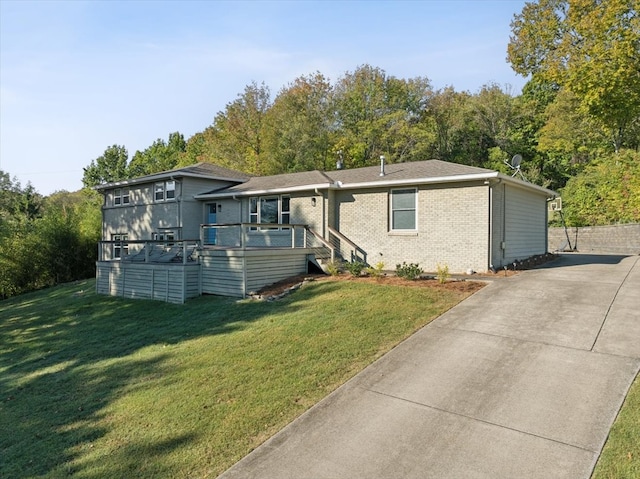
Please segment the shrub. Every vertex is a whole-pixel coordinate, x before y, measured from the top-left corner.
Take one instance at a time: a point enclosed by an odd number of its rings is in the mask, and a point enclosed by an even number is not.
[[[359,277],[365,268],[366,264],[362,262],[358,261],[354,261],[350,263],[345,263],[344,267],[352,276]]]
[[[444,264],[444,265],[437,264],[437,266],[436,275],[439,283],[442,284],[446,283],[450,277],[449,269],[448,265]]]
[[[328,273],[332,276],[336,276],[340,274],[341,270],[341,263],[338,261],[333,261],[329,262],[326,267]]]
[[[369,266],[366,270],[367,274],[375,278],[380,278],[384,276],[384,262],[379,262],[374,266]]]
[[[397,276],[405,279],[414,280],[418,278],[423,272],[418,263],[412,263],[408,264],[404,262],[401,264],[396,264],[396,274]]]

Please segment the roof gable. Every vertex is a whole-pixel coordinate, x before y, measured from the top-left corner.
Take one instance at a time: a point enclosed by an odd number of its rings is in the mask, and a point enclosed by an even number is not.
[[[301,172],[259,177],[252,177],[247,181],[243,183],[225,188],[222,191],[229,193],[239,194],[247,192],[260,192],[303,189],[311,189],[315,187],[322,187],[326,188],[330,186],[333,180],[324,173],[316,170]]]
[[[189,177],[228,181],[240,183],[248,180],[252,175],[209,163],[202,162],[196,164],[143,176],[96,186],[95,189],[99,191],[114,187],[139,184],[165,180],[174,178]]]

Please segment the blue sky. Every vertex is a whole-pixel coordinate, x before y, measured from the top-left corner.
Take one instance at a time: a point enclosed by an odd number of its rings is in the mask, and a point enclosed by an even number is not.
[[[274,98],[279,90],[298,77],[319,71],[332,82],[365,63],[383,69],[388,75],[402,78],[429,77],[434,88],[449,86],[474,93],[491,81],[519,93],[526,80],[514,74],[505,59],[511,20],[524,6],[525,1],[507,0],[339,1],[110,1],[57,1],[0,0],[0,169],[46,195],[58,190],[74,191],[81,188],[82,169],[112,144],[125,145],[130,155],[177,130],[187,138],[211,125],[215,116],[253,81],[267,84]]]

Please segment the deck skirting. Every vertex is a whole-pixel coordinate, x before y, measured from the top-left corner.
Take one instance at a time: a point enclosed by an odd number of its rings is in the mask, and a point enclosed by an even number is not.
[[[314,252],[310,249],[300,248],[294,248],[235,249],[210,249],[204,248],[199,255],[199,260],[202,265],[202,293],[238,297],[243,297],[265,286],[295,275],[307,273],[308,269],[308,257]]]
[[[204,248],[198,252],[196,261],[185,264],[179,263],[145,263],[118,261],[97,261],[96,266],[96,290],[98,294],[141,299],[151,299],[180,304],[191,298],[204,294],[210,294],[234,297],[243,297],[263,287],[294,275],[307,273],[308,269],[308,258],[314,251],[304,248],[227,249],[219,248]]]
[[[161,300],[172,303],[184,303],[187,299],[199,296],[201,292],[200,281],[201,276],[200,271],[201,267],[199,263],[185,264],[170,264],[138,263],[115,261],[103,261],[96,264],[96,293],[128,298]]]

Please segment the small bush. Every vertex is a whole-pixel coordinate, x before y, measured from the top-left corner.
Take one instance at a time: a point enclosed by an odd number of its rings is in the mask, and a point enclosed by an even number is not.
[[[384,262],[379,262],[374,266],[369,266],[366,270],[367,274],[375,278],[380,278],[384,276]]]
[[[333,261],[329,262],[326,267],[327,268],[327,272],[332,276],[336,276],[340,274],[341,270],[341,263],[338,261]]]
[[[405,261],[401,264],[396,264],[396,275],[401,278],[412,280],[417,279],[423,272],[418,263],[413,263],[407,264]]]
[[[444,265],[437,264],[437,266],[436,275],[439,283],[442,284],[446,283],[449,280],[450,276],[449,269],[448,265],[444,264]]]
[[[359,277],[365,268],[366,264],[362,262],[358,261],[356,261],[349,263],[345,263],[344,267],[352,276]]]

